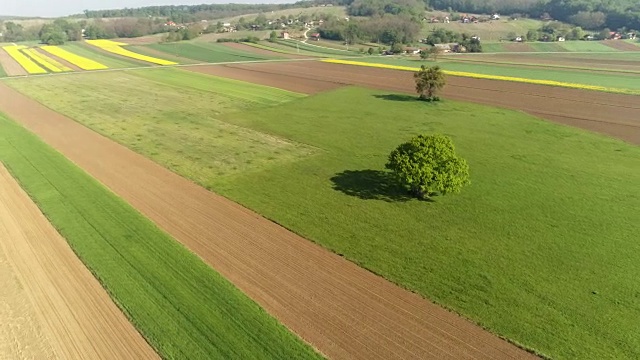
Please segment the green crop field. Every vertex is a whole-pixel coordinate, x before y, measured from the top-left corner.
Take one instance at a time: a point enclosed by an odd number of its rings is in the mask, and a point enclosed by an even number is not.
[[[146,66],[141,63],[133,61],[129,61],[124,59],[115,57],[99,51],[99,50],[92,48],[88,45],[81,44],[76,42],[69,42],[61,47],[72,53],[91,59],[107,66],[112,69],[121,68],[129,68]]]
[[[343,56],[355,56],[360,54],[356,51],[349,51],[341,50],[330,48],[322,47],[322,40],[317,42],[309,39],[309,43],[303,43],[299,41],[293,40],[278,40],[278,44],[294,49],[299,49],[305,51],[322,55]],[[359,47],[355,47],[356,49]]]
[[[218,120],[221,115],[228,112],[262,108],[297,99],[304,96],[278,89],[209,76],[176,69],[146,69],[135,71],[112,73],[95,73],[66,77],[39,79],[24,79],[8,82],[11,86],[58,110],[106,136],[111,137],[162,164],[175,172],[188,173],[190,178],[206,185],[213,178],[273,165],[282,162],[289,162],[307,156],[315,151],[310,147]],[[74,94],[68,97],[60,97],[61,93]],[[85,116],[87,109],[95,115]]]
[[[561,69],[539,68],[527,66],[522,66],[514,64],[488,64],[464,62],[449,61],[445,60],[439,60],[437,64],[446,70],[466,72],[490,75],[515,77],[528,79],[545,80],[551,80],[570,83],[601,86],[620,89],[625,89],[632,92],[640,90],[640,75],[631,73],[627,74],[604,73],[595,71],[586,71],[575,69]],[[357,60],[359,61],[419,68],[423,64],[428,66],[436,64],[430,61],[424,61],[414,58],[382,57],[370,57]]]
[[[562,47],[567,50],[573,52],[618,52],[619,50],[609,47],[599,42],[587,41],[566,41],[568,42],[557,43]]]
[[[0,115],[0,158],[88,267],[96,276],[114,299],[162,358],[169,359],[279,359],[320,358],[312,350],[226,280],[197,257],[160,230],[148,220],[57,152],[43,143],[28,131]]]
[[[569,50],[565,47],[564,47],[558,43],[535,42],[531,42],[526,44],[535,50],[535,51],[540,52],[566,52]]]
[[[226,111],[222,102],[214,106],[223,109],[214,120],[261,138],[277,139],[297,149],[294,156],[266,165],[258,161],[235,171],[196,173],[192,168],[206,168],[214,158],[228,154],[225,146],[236,144],[236,151],[251,151],[252,142],[229,131],[205,142],[207,147],[221,146],[204,158],[201,154],[201,136],[217,130],[205,124],[211,121],[213,110],[185,113],[185,107],[151,113],[147,127],[137,128],[138,138],[153,137],[165,142],[181,142],[180,156],[172,155],[173,170],[248,207],[363,266],[464,315],[499,334],[554,358],[640,358],[640,338],[629,335],[639,333],[640,253],[636,239],[640,222],[640,197],[634,185],[640,183],[640,149],[617,140],[544,121],[513,111],[449,101],[433,104],[414,101],[413,97],[356,88],[348,88],[271,106],[235,112]],[[443,133],[452,136],[461,155],[470,162],[472,184],[462,194],[436,198],[434,202],[413,201],[394,186],[384,168],[386,156],[396,145],[419,133]],[[106,108],[96,107],[120,90],[106,81],[83,75],[74,77],[74,86],[94,96],[95,102],[77,104],[77,96],[50,96],[45,78],[12,80],[9,84],[99,132],[113,120],[100,114],[110,110],[116,119],[136,118],[121,115],[117,98]],[[171,145],[156,148],[154,154],[131,142],[132,137],[122,130],[107,135],[156,160],[174,153]],[[157,135],[167,129],[154,124],[197,123],[202,129],[184,138],[177,130],[168,135]],[[197,95],[182,88],[163,85],[162,94],[177,93],[156,103],[181,99],[185,91],[195,104],[201,104]],[[202,89],[203,96],[217,101],[212,90]],[[145,101],[158,96],[137,91]],[[133,104],[128,111],[135,111],[141,104]],[[151,74],[157,70],[144,70],[140,74]]]
[[[1,64],[0,65],[0,77],[6,77],[7,75]]]
[[[180,64],[195,64],[200,62],[185,57],[175,53],[159,52],[146,46],[129,45],[125,48],[136,53],[148,56],[159,58],[170,61]]]
[[[269,59],[270,57],[234,49],[220,44],[214,44],[199,42],[178,42],[176,43],[168,43],[148,45],[150,48],[161,51],[165,53],[187,58],[203,62],[217,63],[222,62],[253,61]],[[278,58],[275,55],[273,59]]]
[[[504,48],[504,47],[502,43],[482,43],[482,48],[484,53],[500,53],[508,51]]]
[[[335,55],[327,55],[312,51],[307,51],[300,48],[293,47],[275,42],[274,43],[265,41],[262,41],[258,43],[243,43],[246,45],[261,49],[272,51],[276,53],[288,54],[293,55],[300,55],[312,57],[318,57],[322,58],[331,57],[335,57]]]

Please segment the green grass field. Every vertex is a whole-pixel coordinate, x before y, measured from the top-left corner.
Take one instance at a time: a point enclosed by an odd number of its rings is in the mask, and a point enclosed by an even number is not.
[[[511,33],[518,35],[524,35],[530,30],[536,30],[542,27],[545,23],[539,20],[529,19],[508,20],[507,18],[501,20],[474,24],[472,23],[464,24],[460,22],[452,22],[448,24],[442,23],[436,23],[434,24],[428,23],[423,26],[421,36],[425,37],[435,29],[441,28],[459,33],[466,33],[470,35],[479,36],[483,41],[492,42],[503,40]]]
[[[620,89],[624,89],[637,92],[640,88],[640,75],[632,73],[626,74],[606,73],[573,69],[553,69],[540,67],[540,68],[510,64],[488,64],[464,62],[448,61],[444,57],[444,60],[439,60],[437,64],[446,70],[501,76],[508,76],[528,79],[547,80],[551,80],[570,83],[601,86]],[[357,60],[365,62],[395,65],[400,66],[406,66],[418,68],[423,64],[430,66],[436,64],[430,61],[422,61],[416,58],[380,57],[370,57]]]
[[[541,121],[517,112],[452,102],[431,106],[400,96],[359,89],[347,89],[302,100],[259,113],[231,114],[228,121],[317,147],[325,151],[313,158],[264,171],[221,180],[215,189],[369,269],[456,310],[507,337],[557,358],[634,358],[640,355],[640,340],[628,336],[640,332],[638,293],[640,286],[634,279],[640,268],[636,235],[640,222],[640,198],[633,189],[640,180],[640,149],[590,133]],[[473,185],[460,195],[437,199],[434,204],[407,200],[403,193],[389,189],[388,177],[382,172],[387,155],[396,145],[417,133],[444,133],[453,136],[461,154],[470,161]],[[367,104],[354,110],[351,104]],[[385,114],[403,114],[392,118]],[[317,114],[307,117],[295,114]]]
[[[114,74],[106,73],[83,74],[78,76],[41,79],[29,79],[8,82],[11,86],[64,113],[102,134],[113,138],[176,172],[189,174],[190,178],[207,185],[211,179],[263,167],[269,167],[281,162],[290,162],[315,152],[313,148],[218,120],[222,114],[237,111],[244,111],[272,106],[303,97],[302,95],[268,87],[261,86],[174,69],[145,69]],[[59,97],[61,93],[74,94],[69,97]],[[92,116],[85,116],[87,109],[91,109]]]
[[[221,62],[252,61],[270,59],[270,57],[257,54],[234,49],[220,44],[214,44],[199,42],[179,42],[175,43],[169,43],[148,45],[150,48],[170,54],[203,62],[217,63]],[[272,59],[278,58],[276,55]]]
[[[226,280],[197,257],[160,230],[148,220],[65,158],[17,124],[0,116],[0,158],[88,267],[96,276],[132,322],[164,359],[195,359],[266,358],[277,359],[320,358],[312,350]]]
[[[202,174],[191,169],[208,167],[212,157],[227,155],[226,145],[237,143],[237,149],[251,150],[252,142],[229,132],[206,142],[208,148],[223,144],[207,157],[197,156],[199,138],[172,134],[160,139],[168,144],[150,155],[144,146],[128,145],[133,149],[156,159],[171,155],[177,166],[171,169],[253,209],[304,236],[389,279],[457,311],[497,333],[557,359],[639,358],[640,350],[640,324],[639,282],[640,256],[637,240],[640,199],[635,184],[640,183],[640,148],[591,133],[542,121],[518,112],[450,101],[434,104],[414,101],[412,97],[356,88],[348,88],[257,110],[231,112],[223,111],[215,120],[248,131],[255,136],[278,139],[303,149],[302,155],[267,165],[259,162],[218,176],[216,171]],[[412,200],[391,184],[384,168],[386,156],[396,145],[419,133],[444,133],[453,137],[460,154],[470,162],[472,185],[461,194],[437,198],[431,203]],[[72,105],[77,96],[51,96],[44,78],[13,81],[9,84],[93,128],[100,129],[112,120],[100,115],[106,110],[121,119],[114,99],[106,109],[86,103]],[[187,110],[178,108],[173,112],[151,114],[149,128],[139,127],[139,137],[156,137],[167,129],[153,124],[211,121],[211,111],[182,114]],[[120,90],[115,83],[84,76],[76,76],[73,85],[97,96],[101,103]],[[126,145],[131,139],[125,130],[108,135]],[[185,142],[176,157],[171,142]],[[153,93],[138,91],[139,98],[153,99]],[[182,88],[163,88],[163,93],[185,92]],[[202,125],[201,136],[216,130]],[[200,103],[195,94],[191,105]]]
[[[7,75],[1,64],[0,65],[0,77],[6,77]]]
[[[62,47],[70,52],[93,60],[103,64],[113,69],[125,68],[142,67],[146,65],[138,62],[125,60],[125,59],[115,57],[98,51],[91,48],[90,46],[75,42],[70,42],[62,46]]]
[[[539,52],[568,52],[568,48],[564,47],[558,43],[534,42],[530,42],[526,44],[530,46],[530,47]]]

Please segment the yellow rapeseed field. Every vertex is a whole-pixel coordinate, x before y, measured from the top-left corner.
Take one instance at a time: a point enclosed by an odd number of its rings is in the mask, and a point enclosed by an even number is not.
[[[106,51],[119,55],[159,65],[177,65],[177,63],[170,61],[140,54],[127,50],[122,46],[128,45],[123,43],[107,40],[87,40],[88,44],[98,47]]]
[[[23,48],[22,52],[27,55],[37,63],[50,71],[55,73],[72,71],[73,70],[67,67],[55,60],[38,52],[37,50],[32,48],[24,49]]]
[[[42,46],[41,49],[70,63],[77,66],[83,70],[101,70],[108,69],[107,66],[95,61],[82,56],[77,55],[57,46]]]
[[[3,49],[15,60],[30,74],[45,74],[48,72],[20,51],[26,48],[25,46],[10,45],[12,46],[4,46]]]
[[[637,93],[632,90],[583,84],[562,82],[550,80],[531,79],[506,76],[481,74],[475,73],[455,71],[443,70],[445,74],[455,76],[482,79],[498,80],[534,84],[569,88],[590,90],[617,93],[628,94]],[[373,63],[355,61],[331,59],[327,59],[322,62],[351,65],[371,67],[391,69],[407,71],[418,71],[420,68]]]

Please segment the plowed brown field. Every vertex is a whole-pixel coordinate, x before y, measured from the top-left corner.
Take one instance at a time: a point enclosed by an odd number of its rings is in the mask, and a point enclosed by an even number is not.
[[[26,70],[15,60],[4,50],[0,48],[0,64],[4,69],[7,75],[12,76],[22,76],[28,74]]]
[[[159,226],[198,255],[289,328],[330,358],[339,359],[488,359],[530,358],[534,356],[500,339],[468,321],[381,278],[232,202],[208,191],[122,146],[43,106],[0,83],[0,110],[24,125],[135,207]]]
[[[65,240],[56,231],[4,167],[0,163],[0,269],[9,271],[0,273],[0,282],[12,287],[0,289],[0,329],[0,359],[157,359],[157,355],[113,302],[99,283],[76,256]],[[16,280],[21,285],[16,288]],[[8,302],[3,301],[6,294]]]
[[[486,80],[450,76],[443,97],[519,110],[556,122],[606,134],[636,144],[640,144],[640,96],[635,96],[502,81]],[[357,85],[386,90],[413,94],[415,85],[411,72],[377,68],[315,62],[293,62],[289,63],[267,63],[218,66],[207,66],[188,69],[239,79],[250,79],[254,82],[300,92],[304,84],[315,87],[319,90],[332,86]]]

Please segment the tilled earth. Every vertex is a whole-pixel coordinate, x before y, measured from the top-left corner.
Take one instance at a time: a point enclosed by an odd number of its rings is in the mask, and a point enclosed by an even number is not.
[[[0,163],[0,359],[155,359],[159,357],[113,302],[107,293],[39,210],[39,209]]]

